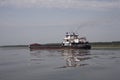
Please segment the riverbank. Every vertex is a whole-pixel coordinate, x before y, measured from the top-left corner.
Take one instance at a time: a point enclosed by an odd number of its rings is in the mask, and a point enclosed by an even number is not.
[[[120,47],[107,46],[92,46],[92,50],[107,50],[105,49],[110,50],[120,50]]]
[[[120,49],[120,42],[91,42],[90,44],[93,50],[94,49]],[[3,45],[5,46],[0,46],[0,48],[10,48],[8,47],[13,48],[28,48],[30,46],[28,45]],[[46,45],[50,45],[48,46],[52,45],[56,45],[54,46],[61,45],[60,43],[50,43],[48,44],[43,44]]]
[[[4,46],[0,46],[1,48],[10,47],[28,47],[28,45],[2,45]]]
[[[92,47],[92,49],[120,49],[120,42],[92,42],[94,43],[90,43]]]

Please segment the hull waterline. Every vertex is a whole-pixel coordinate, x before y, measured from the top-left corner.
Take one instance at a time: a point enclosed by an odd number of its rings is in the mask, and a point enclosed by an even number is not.
[[[31,46],[29,47],[31,51],[32,50],[37,50],[50,49],[87,49],[87,50],[91,49],[91,46],[89,45],[85,45],[81,46]]]

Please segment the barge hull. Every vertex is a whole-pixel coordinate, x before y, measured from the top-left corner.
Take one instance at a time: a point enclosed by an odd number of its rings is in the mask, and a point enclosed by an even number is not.
[[[91,46],[89,45],[86,45],[82,46],[31,46],[29,47],[31,51],[32,50],[37,50],[50,49],[91,49]]]

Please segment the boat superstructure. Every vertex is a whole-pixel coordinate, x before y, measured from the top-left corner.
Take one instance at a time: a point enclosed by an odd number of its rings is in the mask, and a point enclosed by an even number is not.
[[[65,37],[62,43],[63,43],[63,46],[80,46],[82,44],[88,44],[88,42],[86,38],[87,37],[79,37],[79,35],[75,33],[74,32],[70,33],[67,32]]]

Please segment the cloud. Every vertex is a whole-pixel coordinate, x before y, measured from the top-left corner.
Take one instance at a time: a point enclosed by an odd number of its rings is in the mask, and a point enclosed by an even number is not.
[[[0,0],[0,6],[7,6],[22,7],[27,7],[29,8],[34,7],[38,7],[53,8],[71,8],[86,9],[107,9],[116,8],[120,8],[120,0],[103,0],[105,1],[101,0]]]

